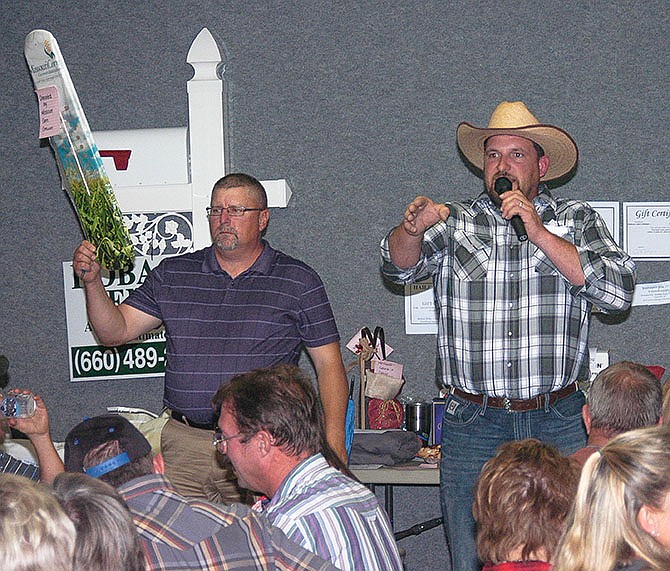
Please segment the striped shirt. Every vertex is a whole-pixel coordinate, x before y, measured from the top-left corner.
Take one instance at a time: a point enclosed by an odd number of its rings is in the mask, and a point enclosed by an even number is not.
[[[519,399],[527,399],[589,378],[588,332],[592,308],[607,313],[626,310],[631,304],[635,282],[635,266],[631,258],[617,246],[599,215],[587,203],[571,200],[555,200],[543,185],[533,203],[546,228],[576,246],[585,277],[585,286],[572,285],[556,268],[544,253],[529,241],[519,242],[511,226],[485,194],[470,204],[450,203],[451,213],[447,221],[437,223],[424,233],[421,258],[414,267],[403,270],[392,265],[387,237],[381,243],[384,275],[397,283],[410,283],[432,277],[438,322],[438,377],[445,386],[455,386],[467,392]]]
[[[320,453],[305,460],[293,469],[264,509],[270,521],[285,532],[290,539],[333,563],[338,569],[349,571],[402,571],[402,565],[395,540],[386,514],[379,505],[375,496],[363,485],[349,478],[328,464]]]
[[[166,259],[150,273],[144,283],[129,296],[124,303],[162,320],[166,331],[165,405],[198,422],[206,423],[212,420],[211,400],[221,383],[240,373],[281,363],[297,364],[302,347],[317,347],[340,341],[333,314],[322,282],[317,273],[307,265],[276,250],[265,244],[263,252],[252,266],[234,279],[219,267],[213,246],[188,254]]]
[[[129,507],[141,538],[148,563],[147,570],[166,570],[181,571],[195,569],[214,571],[233,569],[243,571],[272,571],[277,570],[336,571],[332,565],[291,541],[279,530],[270,525],[263,516],[240,504],[219,505],[178,495],[163,475],[153,474],[134,479],[118,488]]]
[[[23,476],[35,481],[39,481],[39,467],[33,464],[24,462],[14,457],[2,450],[0,450],[0,473],[8,473]]]

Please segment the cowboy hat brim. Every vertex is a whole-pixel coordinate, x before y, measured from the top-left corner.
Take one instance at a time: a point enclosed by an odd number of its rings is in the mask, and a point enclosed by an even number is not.
[[[466,122],[462,122],[457,129],[457,142],[462,153],[474,166],[483,171],[485,150],[483,145],[487,139],[495,135],[511,135],[526,138],[540,145],[550,160],[549,168],[542,180],[548,181],[553,180],[561,177],[573,170],[578,160],[578,149],[576,143],[568,133],[555,126],[543,124],[512,128],[478,128]]]

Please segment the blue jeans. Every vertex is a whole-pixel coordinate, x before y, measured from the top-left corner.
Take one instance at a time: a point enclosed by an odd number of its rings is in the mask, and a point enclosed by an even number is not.
[[[504,409],[492,408],[470,402],[450,394],[446,399],[442,434],[440,495],[445,528],[450,549],[453,571],[480,571],[481,565],[478,561],[475,542],[475,523],[472,515],[473,489],[483,464],[494,455],[500,445],[507,441],[534,438],[556,445],[564,454],[570,454],[586,444],[586,433],[582,421],[581,410],[585,400],[583,393],[579,391],[541,409],[522,412],[508,412]]]

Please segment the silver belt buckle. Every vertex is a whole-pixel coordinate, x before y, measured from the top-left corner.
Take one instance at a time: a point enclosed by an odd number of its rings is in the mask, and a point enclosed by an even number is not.
[[[512,411],[512,409],[511,400],[506,396],[504,397],[503,398],[503,405],[505,410],[509,413],[513,412]]]

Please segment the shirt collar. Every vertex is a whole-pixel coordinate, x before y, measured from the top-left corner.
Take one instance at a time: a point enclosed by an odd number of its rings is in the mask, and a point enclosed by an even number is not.
[[[262,240],[263,250],[260,255],[250,267],[242,274],[253,273],[268,275],[274,264],[276,252],[265,240]],[[215,247],[212,243],[206,250],[202,266],[203,273],[216,274],[221,274],[226,273],[219,265],[216,255]]]
[[[309,474],[329,465],[321,453],[317,453],[305,459],[295,466],[284,479],[282,483],[267,505],[269,507],[282,501],[284,497],[290,497],[294,489],[301,484],[305,482],[313,482],[313,474]]]
[[[157,490],[164,490],[172,492],[174,490],[172,484],[161,474],[153,473],[133,479],[118,487],[118,491],[123,495],[124,499],[129,500]]]
[[[556,219],[557,203],[544,183],[541,183],[539,189],[539,194],[534,200],[535,207],[543,223],[547,223]]]
[[[540,183],[538,190],[538,194],[534,201],[536,201],[541,205],[545,205],[555,210],[557,205],[555,200],[545,183]]]

